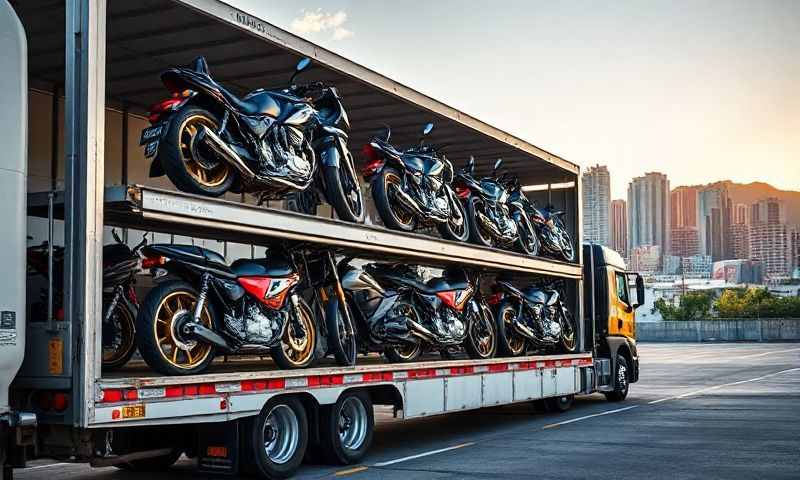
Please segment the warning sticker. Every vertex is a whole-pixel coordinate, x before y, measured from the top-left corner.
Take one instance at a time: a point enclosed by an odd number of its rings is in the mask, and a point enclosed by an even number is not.
[[[16,312],[12,311],[2,311],[0,314],[0,346],[7,345],[16,345],[17,341],[16,318]]]

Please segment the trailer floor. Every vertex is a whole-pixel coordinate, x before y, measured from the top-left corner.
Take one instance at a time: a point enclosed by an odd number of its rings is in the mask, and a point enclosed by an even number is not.
[[[401,422],[391,419],[387,412],[380,411],[374,446],[362,465],[353,468],[307,465],[300,471],[300,478],[326,478],[335,475],[368,479],[449,478],[705,478],[797,478],[800,457],[800,344],[641,344],[642,376],[626,402],[612,405],[599,394],[578,399],[573,409],[565,414],[534,414],[528,406],[521,405]],[[87,466],[37,461],[33,469],[15,471],[18,479],[123,479],[144,478],[110,468],[93,470]],[[197,479],[190,460],[183,460],[168,473],[147,476],[148,480]]]

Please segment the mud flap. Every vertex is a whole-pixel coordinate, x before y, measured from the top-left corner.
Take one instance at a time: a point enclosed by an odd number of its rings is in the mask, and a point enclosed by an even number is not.
[[[240,422],[235,421],[215,423],[206,423],[198,425],[198,457],[197,468],[199,472],[220,475],[237,475],[239,471],[240,454],[239,449],[239,443]]]

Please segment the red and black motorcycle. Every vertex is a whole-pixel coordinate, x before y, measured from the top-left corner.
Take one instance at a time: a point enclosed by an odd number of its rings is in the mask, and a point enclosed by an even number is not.
[[[291,369],[307,367],[313,360],[318,337],[316,323],[311,309],[299,294],[301,275],[295,252],[279,247],[268,249],[266,259],[238,259],[228,266],[223,256],[211,250],[191,245],[158,244],[145,247],[144,252],[158,285],[151,290],[143,302],[137,318],[137,340],[142,357],[153,370],[168,375],[184,375],[200,373],[208,367],[217,352],[230,354],[268,350],[280,368]]]
[[[480,295],[479,275],[472,275],[460,268],[446,270],[441,277],[436,277],[424,282],[414,268],[405,265],[373,263],[362,268],[350,264],[351,258],[345,258],[336,265],[334,291],[328,298],[326,309],[328,344],[338,363],[353,366],[357,352],[382,351],[391,362],[412,362],[426,350],[448,351],[463,348],[471,358],[484,359],[494,357],[496,350],[496,328],[492,313]]]

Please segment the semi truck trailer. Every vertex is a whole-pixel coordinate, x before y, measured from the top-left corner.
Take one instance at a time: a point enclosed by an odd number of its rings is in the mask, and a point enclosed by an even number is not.
[[[0,291],[0,455],[4,480],[29,458],[42,457],[136,470],[165,470],[183,455],[196,459],[199,470],[217,473],[252,473],[273,478],[289,476],[300,467],[306,452],[331,463],[356,464],[366,456],[374,431],[374,405],[388,406],[401,420],[534,401],[554,411],[567,411],[575,395],[602,393],[611,401],[624,400],[640,369],[635,339],[635,308],[643,303],[643,283],[616,252],[599,245],[581,244],[580,184],[578,166],[218,0],[149,0],[134,3],[85,0],[7,2],[0,3],[4,73],[0,93],[3,144],[1,219],[6,228],[0,247],[5,273]],[[162,377],[137,360],[114,372],[101,369],[102,252],[112,227],[133,245],[145,231],[151,240],[207,245],[232,260],[278,242],[300,243],[365,260],[391,260],[433,268],[466,267],[490,278],[500,275],[522,283],[544,278],[564,283],[567,304],[577,320],[577,352],[475,360],[430,355],[412,363],[388,363],[376,355],[359,358],[356,367],[339,367],[326,360],[324,344],[315,367],[283,371],[256,355],[218,358],[204,374]],[[158,71],[203,53],[224,79],[243,90],[276,83],[301,56],[313,58],[317,77],[338,85],[352,118],[351,145],[368,140],[374,126],[391,121],[397,142],[414,142],[418,127],[433,118],[454,162],[463,164],[470,155],[501,156],[525,184],[545,186],[529,190],[528,196],[562,208],[578,254],[569,262],[445,240],[429,235],[391,231],[379,225],[345,223],[322,213],[315,216],[290,211],[284,204],[258,205],[241,195],[210,198],[179,192],[142,174],[147,164],[135,140],[146,121],[147,106],[159,99]],[[25,243],[46,241],[52,263],[54,243],[64,244],[63,278],[36,283],[25,274]],[[54,298],[53,284],[63,280],[63,299]],[[30,308],[35,301],[47,305],[44,309]]]

